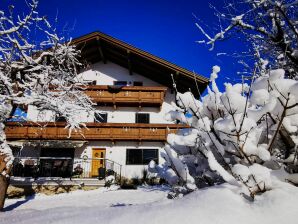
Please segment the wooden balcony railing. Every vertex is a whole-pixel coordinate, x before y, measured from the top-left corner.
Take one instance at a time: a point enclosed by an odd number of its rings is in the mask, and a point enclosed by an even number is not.
[[[101,140],[120,141],[118,140],[127,141],[166,141],[168,133],[176,133],[179,128],[185,128],[185,125],[169,124],[146,124],[124,123],[85,123],[89,129],[83,128],[78,132],[73,131],[69,138],[69,130],[65,128],[65,123],[63,122],[34,123],[26,122],[6,122],[5,132],[7,140],[87,140],[92,141]]]
[[[161,106],[164,100],[165,95],[167,88],[165,87],[159,87],[137,86],[127,86],[121,87],[115,86],[93,85],[86,87],[85,93],[91,98],[94,103],[101,105],[113,105],[114,107],[119,106],[137,106],[141,107],[146,106]]]

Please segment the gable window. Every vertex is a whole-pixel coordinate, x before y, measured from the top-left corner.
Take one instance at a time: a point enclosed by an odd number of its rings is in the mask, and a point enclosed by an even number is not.
[[[135,119],[135,123],[150,123],[150,114],[146,113],[136,113]]]
[[[107,119],[108,115],[107,113],[95,113],[94,116],[94,122],[103,123],[107,123]]]
[[[134,81],[133,84],[133,86],[143,86],[143,82],[139,81]]]
[[[128,82],[127,84],[127,81],[114,81],[114,85],[117,86],[127,86]]]
[[[150,161],[153,160],[158,164],[158,149],[127,149],[126,154],[126,164],[129,165],[145,165],[149,164]]]

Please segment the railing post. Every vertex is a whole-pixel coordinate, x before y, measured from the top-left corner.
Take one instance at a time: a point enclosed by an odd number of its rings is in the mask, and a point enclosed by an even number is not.
[[[115,97],[115,93],[112,93],[112,100],[114,109],[116,109],[116,102]]]
[[[26,138],[28,138],[28,127],[26,127]]]

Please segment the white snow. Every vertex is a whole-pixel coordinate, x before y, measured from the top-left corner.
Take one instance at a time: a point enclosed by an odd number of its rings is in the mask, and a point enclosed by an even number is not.
[[[280,187],[267,192],[260,196],[256,196],[255,202],[250,202],[235,192],[237,188],[228,184],[221,185],[201,190],[198,190],[182,198],[172,200],[167,198],[167,188],[142,187],[135,190],[126,190],[108,191],[101,189],[86,192],[80,191],[51,196],[38,195],[25,203],[21,203],[26,199],[11,199],[7,200],[6,208],[17,206],[11,211],[0,213],[0,223],[4,224],[12,223],[16,224],[25,223],[41,223],[45,224],[49,223],[62,224],[66,223],[79,224],[90,223],[121,224],[135,224],[133,223],[151,224],[164,223],[179,224],[184,223],[217,224],[258,224],[297,223],[297,213],[298,207],[297,203],[298,195],[298,189],[288,184],[281,183]]]
[[[276,169],[283,164],[273,153],[273,145],[284,142],[278,139],[278,133],[281,127],[286,129],[292,140],[298,144],[297,132],[298,128],[298,84],[297,80],[286,78],[284,69],[271,70],[263,73],[249,85],[244,83],[225,83],[226,92],[220,92],[215,82],[221,67],[214,66],[210,77],[211,88],[207,87],[208,94],[199,101],[195,100],[190,92],[182,93],[177,93],[177,103],[180,107],[180,111],[175,109],[169,117],[178,119],[183,122],[181,118],[189,111],[194,115],[186,120],[186,124],[190,125],[187,131],[169,134],[167,140],[170,146],[165,152],[171,156],[165,157],[167,162],[158,166],[161,171],[172,169],[178,174],[183,173],[183,167],[187,166],[192,177],[197,177],[205,173],[206,169],[216,172],[227,182],[233,185],[243,185],[252,190],[252,194],[274,187],[270,179],[270,171],[265,167],[269,164],[277,164]],[[235,164],[247,165],[247,169],[236,167],[231,170]],[[200,158],[203,153],[205,162],[197,163],[196,159]],[[172,162],[167,159],[175,155]],[[203,166],[206,161],[210,167]],[[263,61],[264,67],[269,62]],[[223,160],[221,165],[217,160]],[[288,161],[289,165],[295,161]],[[247,178],[249,183],[244,183]],[[184,150],[179,150],[184,146]],[[272,165],[267,167],[271,169]]]
[[[218,172],[223,178],[226,182],[232,185],[239,186],[241,186],[240,185],[231,174],[230,174],[218,163],[213,154],[211,151],[209,151],[206,153],[207,159],[208,157],[208,162],[211,169]]]

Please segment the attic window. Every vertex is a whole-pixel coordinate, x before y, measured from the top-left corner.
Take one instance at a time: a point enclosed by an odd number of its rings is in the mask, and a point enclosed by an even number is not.
[[[143,82],[139,81],[134,81],[133,84],[133,86],[143,86]]]
[[[114,85],[117,86],[127,86],[128,82],[127,84],[127,81],[114,81]]]

